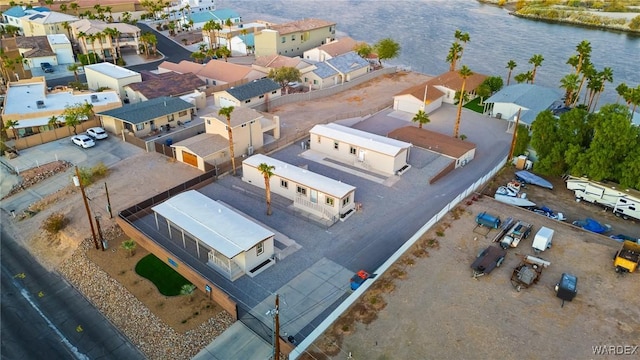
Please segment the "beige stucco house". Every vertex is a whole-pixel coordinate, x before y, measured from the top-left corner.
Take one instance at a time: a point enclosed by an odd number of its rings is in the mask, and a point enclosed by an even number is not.
[[[463,82],[462,78],[457,71],[448,71],[428,81],[429,85],[433,86],[444,93],[443,102],[452,104],[456,103],[455,96],[456,92],[461,90]],[[465,87],[465,92],[470,95],[471,99],[475,98],[475,89],[489,76],[481,74],[475,73],[464,81]]]
[[[205,132],[171,145],[175,150],[177,160],[191,165],[204,171],[209,170],[217,165],[230,160],[229,141],[226,118],[215,113],[203,116],[205,123]],[[237,107],[231,114],[231,121],[234,144],[234,153],[236,157],[253,155],[254,151],[261,149],[265,144],[280,138],[280,125],[278,116],[262,113],[247,107]]]
[[[254,35],[255,51],[256,56],[274,55],[276,54],[288,56],[301,56],[306,51],[335,40],[336,24],[337,23],[319,19],[305,19],[287,23],[274,25],[270,25],[263,29],[258,30]]]
[[[213,93],[215,106],[224,107],[232,106],[237,107],[254,107],[264,104],[281,96],[282,90],[279,84],[268,78],[256,80],[221,91]]]
[[[126,96],[125,86],[134,83],[142,82],[142,77],[140,73],[106,62],[83,66],[84,69],[89,89],[96,90],[103,88],[107,88],[115,90],[118,95],[124,100]]]
[[[410,168],[408,161],[411,144],[401,141],[351,128],[333,123],[315,125],[310,131],[310,149],[323,154],[328,157],[365,170],[377,172],[386,175],[399,175]]]
[[[344,37],[330,42],[312,49],[308,50],[304,52],[302,57],[307,60],[311,60],[317,62],[322,62],[340,55],[353,51],[357,43],[353,38],[349,37]]]
[[[264,177],[258,168],[263,163],[274,167],[269,181],[271,192],[282,196],[293,201],[293,206],[297,208],[333,223],[339,220],[343,221],[355,211],[355,187],[310,171],[261,154],[256,154],[244,160],[242,164],[242,180],[264,189],[265,185]]]
[[[83,54],[95,53],[103,59],[113,59],[114,54],[118,59],[122,48],[127,47],[134,49],[138,55],[139,53],[141,30],[136,26],[124,23],[110,23],[97,20],[82,19],[70,23],[70,30],[73,38],[78,43],[80,50]],[[107,29],[114,29],[118,31],[119,35],[113,38],[106,34]]]
[[[255,70],[249,66],[231,63],[220,60],[212,60],[203,65],[192,61],[183,60],[178,63],[174,63],[167,61],[162,62],[158,67],[158,73],[173,72],[182,74],[193,73],[205,82],[208,86],[217,86],[230,84],[233,85],[239,85],[243,83],[265,77],[267,75]]]
[[[51,11],[41,12],[37,14],[24,16],[20,18],[24,35],[28,37],[31,36],[41,36],[53,34],[68,34],[64,24],[69,24],[78,20],[77,17],[59,12]]]
[[[196,110],[195,106],[179,98],[169,97],[160,97],[146,101],[133,104],[126,104],[120,108],[96,113],[100,118],[105,129],[108,131],[118,135],[124,132],[132,133],[135,137],[144,137],[155,131],[159,131],[167,126],[175,127],[178,122],[185,122],[191,120],[192,116]]]
[[[194,190],[190,190],[179,194],[151,208],[155,216],[156,228],[167,227],[171,240],[184,248],[195,246],[197,257],[228,279],[233,281],[244,275],[253,277],[275,264],[274,253],[274,242],[275,234],[271,231],[221,203],[210,198]]]
[[[394,97],[393,109],[396,110],[414,114],[421,110],[428,114],[440,108],[445,94],[437,88],[425,81],[424,83],[416,85],[398,93]]]

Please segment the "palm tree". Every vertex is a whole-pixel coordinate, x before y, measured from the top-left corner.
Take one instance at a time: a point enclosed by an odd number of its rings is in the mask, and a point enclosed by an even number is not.
[[[463,34],[460,30],[456,30],[454,34],[454,37],[458,40],[462,42],[462,46],[459,57],[460,59],[463,55],[464,49],[466,45],[467,42],[470,41],[470,36],[468,32]]]
[[[623,97],[624,97],[624,95],[629,89],[629,87],[625,84],[627,83],[621,83],[616,87],[616,91],[618,95],[616,102],[617,103],[619,103],[620,98]]]
[[[227,123],[227,128],[229,140],[229,144],[230,154],[232,166],[232,171],[234,176],[236,175],[235,158],[233,140],[233,135],[231,121],[231,114],[235,108],[232,106],[227,106],[229,107],[224,107],[219,110],[218,115],[226,117]]]
[[[613,80],[613,69],[608,67],[604,67],[603,71],[598,74],[601,80],[601,87],[602,88],[598,89],[595,101],[593,105],[594,111],[597,106],[597,104],[599,101],[600,95],[604,92],[605,86],[605,82],[607,82],[611,83]]]
[[[512,75],[512,70],[516,68],[517,66],[516,62],[513,60],[509,60],[507,64],[506,68],[509,69],[507,80],[507,85],[508,87],[510,83],[511,73]]]
[[[460,92],[461,98],[458,103],[458,107],[455,125],[454,128],[454,137],[458,138],[459,132],[460,122],[463,103],[464,96],[465,92],[466,79],[473,75],[473,72],[465,65],[463,65],[459,72],[459,76],[463,79]]]
[[[121,248],[127,251],[128,257],[134,256],[136,247],[137,246],[134,240],[132,239],[128,239],[130,240],[123,241],[121,244]]]
[[[585,61],[588,61],[592,50],[590,44],[591,43],[586,40],[581,41],[576,47],[576,49],[578,53],[578,57],[576,67],[576,74],[579,74],[582,69],[581,68]]]
[[[106,28],[102,31],[109,37],[112,53],[113,63],[115,64],[117,63],[119,44],[119,37],[121,33],[118,29],[114,28]],[[115,43],[114,41],[115,38]]]
[[[68,10],[68,6],[65,4],[61,4],[59,8],[60,12],[64,13]]]
[[[78,84],[79,82],[79,78],[78,74],[79,64],[76,63],[68,65],[67,69],[70,71],[72,71],[74,74],[75,80]]]
[[[596,70],[592,63],[589,61],[585,61],[583,65],[581,70],[582,74],[581,80],[577,91],[577,95],[574,100],[573,106],[576,106],[577,103],[584,84],[586,80],[596,75]]]
[[[90,43],[93,53],[93,57],[96,64],[98,62],[98,58],[96,53],[95,42],[98,37],[96,34],[90,34],[85,37],[90,41]],[[90,61],[89,61],[90,63],[92,62]]]
[[[454,42],[451,46],[449,52],[447,56],[446,61],[450,63],[450,67],[449,71],[455,71],[456,65],[457,60],[459,60],[462,49],[462,47],[459,42]]]
[[[18,137],[16,127],[19,126],[19,121],[17,120],[5,120],[4,123],[4,130],[6,130],[11,129],[13,133],[14,137],[14,139],[17,139]]]
[[[560,82],[560,88],[565,89],[565,95],[564,104],[568,107],[574,101],[575,92],[578,88],[579,78],[577,74],[571,73],[562,78]]]
[[[257,169],[263,175],[265,184],[265,189],[267,208],[267,215],[272,215],[271,206],[271,199],[270,182],[270,178],[274,175],[273,171],[276,167],[265,163],[260,163]]]
[[[227,43],[230,55],[232,52],[231,43],[232,33],[232,29],[233,23],[229,17],[225,22],[225,25],[229,28],[229,32],[227,34]]]
[[[544,61],[544,57],[540,54],[536,54],[531,57],[529,61],[533,66],[531,81],[531,84],[534,84],[537,68],[541,66],[542,62]]]
[[[206,54],[200,51],[196,51],[191,53],[190,57],[194,59],[195,61],[199,63],[203,63],[207,56],[206,55]]]
[[[79,6],[78,4],[74,2],[69,4],[69,8],[70,8],[74,11],[76,16],[80,15],[79,14]]]
[[[430,121],[428,114],[423,111],[424,110],[419,110],[412,119],[412,122],[417,122],[420,129],[422,129],[422,128],[424,124],[428,124]]]
[[[57,116],[55,115],[53,115],[49,118],[48,122],[48,126],[50,126],[54,128],[54,129],[59,127],[60,123]]]
[[[101,50],[102,57],[105,58],[104,48],[103,44],[106,37],[105,33],[101,32],[98,32],[94,34],[99,43]]]
[[[81,31],[79,33],[78,31],[77,37],[82,43],[84,52],[88,54],[88,50],[86,41],[87,35],[87,34]],[[88,60],[90,60],[89,58]],[[90,64],[90,61],[89,62]]]
[[[209,48],[213,48],[213,37],[212,33],[216,32],[215,31],[215,21],[211,20],[209,20],[204,24],[202,29],[207,32],[209,41]]]

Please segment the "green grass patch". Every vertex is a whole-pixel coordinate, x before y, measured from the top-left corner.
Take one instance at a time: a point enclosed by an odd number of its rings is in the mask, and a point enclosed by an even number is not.
[[[135,270],[137,274],[148,279],[154,283],[158,289],[160,293],[166,296],[175,296],[180,295],[181,287],[186,284],[190,284],[190,282],[168,265],[152,254],[149,254],[140,260],[136,265]]]
[[[469,109],[478,113],[482,114],[484,110],[484,106],[480,106],[480,97],[476,97],[476,98],[470,101],[462,107]]]

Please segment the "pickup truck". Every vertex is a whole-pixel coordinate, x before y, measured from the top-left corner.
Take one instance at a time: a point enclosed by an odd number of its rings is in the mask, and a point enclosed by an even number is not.
[[[619,273],[634,272],[638,267],[640,263],[640,244],[635,243],[627,240],[622,243],[621,249],[615,253],[614,258],[614,263],[615,271]]]
[[[511,247],[513,248],[517,247],[519,243],[522,239],[526,239],[530,234],[532,230],[532,225],[522,221],[518,221],[507,233],[500,242],[500,246],[504,249]]]

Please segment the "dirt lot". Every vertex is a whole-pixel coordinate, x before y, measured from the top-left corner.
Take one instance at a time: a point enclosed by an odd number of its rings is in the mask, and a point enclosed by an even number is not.
[[[393,268],[382,276],[387,292],[377,286],[346,314],[309,349],[313,354],[302,358],[311,359],[344,359],[350,354],[356,359],[493,359],[497,358],[520,359],[569,359],[593,357],[592,345],[640,345],[640,309],[636,306],[640,289],[639,274],[618,275],[614,271],[611,258],[617,247],[616,242],[524,210],[499,203],[486,195],[477,200],[464,203],[425,235]],[[552,263],[543,271],[539,283],[518,293],[510,283],[511,274],[524,255],[534,254],[531,249],[532,236],[520,243],[519,247],[509,250],[504,264],[489,275],[473,280],[470,265],[479,251],[490,244],[496,229],[486,236],[474,232],[475,216],[484,210],[504,218],[511,216],[534,224],[533,234],[542,226],[553,228],[555,232],[553,247],[539,255]],[[578,278],[578,296],[562,306],[553,289],[562,272],[574,273]],[[365,308],[371,308],[372,303],[387,304],[384,308],[367,317]],[[439,250],[430,249],[428,243],[439,242]],[[371,302],[377,294],[381,299]]]

